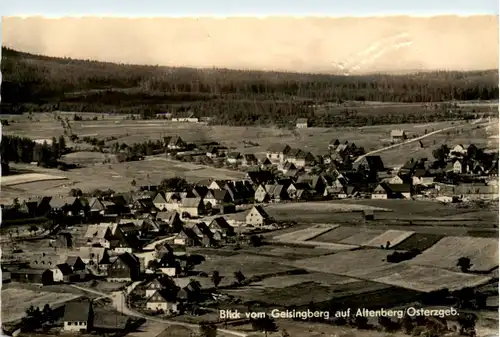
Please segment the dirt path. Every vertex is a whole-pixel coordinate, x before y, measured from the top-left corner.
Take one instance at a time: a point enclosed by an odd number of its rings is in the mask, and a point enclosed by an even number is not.
[[[460,127],[461,126],[467,125],[469,124],[463,123],[461,124],[460,124],[445,128],[434,131],[426,134],[419,137],[408,140],[407,141],[395,144],[385,147],[366,153],[366,154],[359,157],[354,161],[355,163],[360,161],[361,160],[365,157],[391,149],[408,144],[414,142],[421,140],[435,134],[439,133]],[[482,117],[480,119],[473,121],[470,125],[475,125],[482,121]],[[483,125],[487,125],[492,123],[487,123]]]
[[[143,318],[154,322],[166,324],[176,325],[180,325],[191,329],[198,330],[200,325],[194,324],[177,321],[168,320],[156,318],[143,314],[131,309],[127,305],[126,298],[126,294],[130,294],[133,290],[141,282],[135,282],[124,291],[118,291],[108,294],[94,290],[74,285],[71,286],[80,290],[88,292],[99,295],[103,298],[108,298],[112,300],[112,306],[118,311],[126,315],[131,316]],[[246,333],[231,330],[223,329],[218,328],[217,331],[223,333],[231,335],[238,337],[247,337]]]

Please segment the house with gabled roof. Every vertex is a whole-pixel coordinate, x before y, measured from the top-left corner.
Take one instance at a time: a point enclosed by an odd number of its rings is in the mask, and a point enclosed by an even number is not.
[[[212,180],[208,187],[209,190],[214,190],[218,189],[220,190],[224,189],[225,184],[226,186],[227,181],[223,180]]]
[[[409,175],[398,174],[391,178],[386,181],[390,184],[396,185],[397,184],[411,184],[412,180],[411,176]]]
[[[168,141],[167,145],[167,149],[172,150],[178,150],[176,151],[184,150],[187,148],[187,144],[178,136],[172,136]]]
[[[255,202],[260,203],[266,202],[269,201],[269,195],[267,192],[266,188],[262,185],[258,185],[254,193],[254,198]]]
[[[388,199],[391,192],[386,183],[381,183],[376,186],[376,188],[372,191],[371,198],[372,199]]]
[[[467,154],[468,151],[467,146],[465,146],[461,144],[457,144],[454,148],[450,150],[450,153],[454,153],[456,154],[463,155]]]
[[[75,197],[61,197],[57,198],[55,197],[50,200],[49,204],[51,212],[55,212],[59,213],[75,215],[79,214],[83,209],[82,205],[79,199]]]
[[[201,244],[200,240],[194,231],[190,228],[184,228],[174,237],[174,241],[173,241],[175,245],[186,246],[196,246]]]
[[[267,170],[253,170],[255,171],[250,171],[246,173],[245,180],[246,180],[252,183],[253,185],[266,184],[270,183],[274,181],[274,175],[271,171]]]
[[[81,259],[86,265],[107,267],[109,263],[109,258],[108,249],[101,247],[91,247],[81,246],[75,254],[81,258]]]
[[[177,299],[168,292],[163,290],[158,290],[150,297],[149,297],[146,303],[146,308],[152,311],[157,312],[162,312],[168,314],[175,314],[179,312],[180,307],[178,303]]]
[[[90,300],[73,300],[65,303],[64,308],[64,315],[62,319],[63,323],[63,330],[69,332],[75,332],[84,333],[92,330],[92,325],[94,318],[94,314]]]
[[[198,186],[194,186],[191,191],[194,197],[203,198],[205,198],[209,190],[208,187],[200,185],[196,185]]]
[[[168,203],[163,192],[158,192],[154,198],[153,201],[154,206],[160,211],[166,211],[168,206]]]
[[[204,212],[204,208],[203,199],[194,197],[196,198],[185,198],[183,199],[179,208],[182,217],[186,214],[190,217],[197,217],[203,214]]]
[[[208,228],[213,232],[221,232],[223,237],[229,236],[233,236],[235,233],[234,228],[228,223],[224,217],[218,217],[214,219],[213,219],[209,225]]]
[[[309,122],[307,118],[298,118],[296,121],[296,128],[308,128],[309,124]]]
[[[401,184],[389,184],[388,187],[389,191],[390,189],[390,193],[389,197],[392,199],[411,199],[412,193],[412,188],[411,184],[405,183]]]
[[[174,291],[175,284],[169,277],[165,276],[156,276],[153,280],[146,285],[145,296],[146,298],[150,298],[156,291],[166,290],[170,292]]]
[[[107,270],[107,275],[106,279],[109,281],[126,282],[135,281],[139,279],[140,271],[140,263],[138,258],[132,254],[126,252],[110,258],[110,262],[109,266]]]
[[[340,141],[337,139],[332,139],[329,143],[328,147],[331,151],[335,150],[338,145],[340,145]]]
[[[396,130],[391,130],[390,136],[392,141],[402,141],[406,139],[407,137],[405,131],[401,129],[394,129]]]
[[[228,191],[224,189],[216,189],[214,190],[208,190],[207,194],[204,199],[205,204],[209,203],[211,206],[213,208],[219,205],[228,203],[232,202],[231,196],[230,195]]]
[[[272,219],[264,209],[260,206],[255,206],[247,213],[246,218],[246,223],[247,225],[256,226],[264,226],[268,225],[272,223]]]
[[[266,153],[267,160],[268,159],[269,159],[271,163],[275,163],[284,162],[288,153],[291,149],[289,145],[285,144],[272,144],[268,149]]]
[[[94,246],[98,245],[98,246],[110,249],[115,239],[112,233],[110,228],[110,224],[106,223],[97,224],[89,225],[86,232],[84,237],[87,245]]]
[[[254,154],[244,154],[241,162],[242,166],[247,167],[256,166],[260,163],[259,162],[257,158]]]
[[[310,152],[306,152],[300,149],[290,149],[286,155],[286,156],[285,160],[295,165],[295,167],[300,167],[298,168],[309,166],[315,163],[315,158]]]
[[[418,186],[416,185],[428,186],[432,185],[434,182],[434,177],[428,170],[424,169],[416,169],[412,176],[412,181],[413,185]]]
[[[274,185],[265,185],[265,189],[269,197],[270,201],[277,202],[284,200],[288,198],[287,190],[284,187],[284,185],[276,184],[272,184]]]

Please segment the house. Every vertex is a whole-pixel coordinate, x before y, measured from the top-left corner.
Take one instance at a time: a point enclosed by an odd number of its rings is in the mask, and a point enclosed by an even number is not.
[[[385,169],[383,162],[380,156],[376,155],[371,155],[369,156],[365,156],[354,164],[354,168],[359,171],[361,167],[362,167],[369,172],[373,174],[384,171]]]
[[[296,121],[296,128],[307,128],[308,126],[308,119],[306,118],[298,118]]]
[[[175,296],[169,295],[166,291],[158,290],[147,300],[146,304],[146,308],[153,311],[161,312],[170,314],[179,313],[179,308]]]
[[[434,178],[427,169],[418,169],[413,173],[412,179],[412,183],[416,186],[420,185],[425,186],[429,186],[433,184],[434,182]]]
[[[410,176],[409,175],[405,175],[399,174],[395,176],[387,180],[389,181],[386,181],[390,184],[396,185],[397,184],[410,184],[412,180]]]
[[[406,140],[407,136],[404,130],[401,129],[391,130],[390,136],[392,141],[402,141]]]
[[[270,183],[274,181],[274,175],[271,171],[267,170],[257,170],[255,171],[250,171],[246,173],[245,180],[249,181],[251,184],[255,185],[266,184]]]
[[[278,202],[282,200],[287,199],[288,197],[287,189],[284,188],[284,185],[276,184],[272,184],[274,185],[265,185],[265,189],[270,200],[274,202]]]
[[[254,193],[254,201],[260,203],[267,202],[269,199],[269,195],[267,192],[266,188],[262,185],[258,185],[258,186]]]
[[[181,151],[179,150],[184,150],[187,148],[187,144],[178,136],[176,136],[169,138],[165,138],[165,140],[168,140],[167,147],[167,149],[172,150]]]
[[[387,185],[388,184],[382,183],[378,185],[377,185],[375,189],[373,190],[371,195],[371,199],[388,199],[391,192]]]
[[[257,157],[253,154],[244,154],[241,162],[242,166],[248,167],[253,166],[257,166],[259,162],[258,161]]]
[[[306,152],[299,149],[290,149],[286,155],[286,161],[287,161],[295,165],[295,167],[301,168],[304,167],[308,166],[313,165],[315,161],[315,157],[309,152]]]
[[[49,203],[49,205],[51,212],[60,213],[70,215],[78,215],[83,209],[82,205],[79,199],[75,197],[61,197],[57,198],[52,198]]]
[[[461,144],[457,144],[453,149],[451,149],[450,153],[455,154],[462,155],[466,155],[468,151],[468,147]]]
[[[264,226],[270,224],[272,221],[271,217],[270,217],[264,209],[260,206],[255,206],[247,213],[246,218],[246,223],[247,225],[256,226]]]
[[[388,188],[390,191],[390,195],[389,195],[391,199],[411,199],[412,193],[412,188],[411,184],[405,183],[401,184],[390,184],[389,183]]]
[[[216,158],[220,156],[218,147],[216,146],[211,146],[207,149],[206,156],[209,158]]]
[[[194,197],[201,198],[205,198],[209,190],[208,187],[199,185],[201,186],[194,186],[191,191],[191,192]]]
[[[279,167],[280,171],[281,171],[286,174],[286,173],[291,172],[297,169],[296,165],[294,163],[290,162],[287,161],[280,169]]]
[[[51,285],[54,283],[53,276],[53,272],[49,269],[44,269],[22,268],[14,269],[10,270],[11,274],[11,280],[22,283],[31,283],[47,285]]]
[[[224,217],[218,217],[214,219],[213,219],[209,225],[208,228],[213,232],[219,232],[221,233],[223,237],[228,236],[232,236],[236,233],[234,233],[234,228],[230,225],[229,224]]]
[[[307,183],[301,182],[297,182],[289,185],[286,190],[287,195],[289,200],[299,200],[298,193],[298,191],[302,191],[307,190],[308,192],[311,188],[309,184]]]
[[[336,149],[338,145],[339,146],[340,145],[340,141],[337,139],[332,139],[329,143],[328,147],[330,151],[332,151]]]
[[[85,279],[86,275],[86,269],[85,264],[82,259],[78,256],[68,256],[65,263],[70,267],[73,273],[74,274],[79,276],[80,280],[81,280]]]
[[[160,276],[159,277],[155,277],[146,287],[145,294],[146,298],[149,298],[156,292],[163,289],[173,290],[171,286],[175,286],[174,282],[169,279],[168,277]]]
[[[323,196],[327,197],[327,196],[332,198],[335,199],[342,199],[347,197],[346,187],[342,186],[333,185],[335,186],[330,186],[326,187]]]
[[[200,240],[196,234],[192,229],[188,228],[183,228],[174,238],[173,244],[178,245],[191,247],[189,246],[195,246],[200,244]]]
[[[286,156],[291,149],[287,144],[274,144],[268,148],[266,155],[266,158],[270,160],[271,163],[280,163],[285,161],[286,157]]]
[[[224,187],[227,183],[227,181],[223,180],[214,180],[209,184],[208,189],[210,190],[214,190],[218,189],[220,190],[224,189]]]
[[[232,201],[228,191],[224,189],[216,189],[214,190],[208,190],[207,194],[204,199],[205,204],[210,204],[212,208],[213,208],[219,205],[229,203]]]
[[[179,208],[182,218],[186,214],[190,217],[197,217],[203,214],[204,212],[204,207],[203,200],[200,198],[193,197],[195,198],[185,198],[183,199]]]
[[[108,223],[104,223],[96,225],[89,225],[86,232],[84,237],[86,241],[87,245],[104,247],[109,249],[112,248],[112,245],[114,238]]]
[[[63,330],[69,332],[79,332],[84,333],[92,330],[92,326],[94,315],[91,302],[86,300],[82,301],[78,301],[74,300],[76,301],[67,302],[64,307],[63,326]]]
[[[273,165],[273,163],[268,157],[264,157],[264,158],[260,160],[260,168],[266,170],[270,169]]]
[[[68,264],[64,263],[63,264],[59,264],[55,266],[57,267],[51,269],[51,270],[53,274],[53,279],[54,283],[66,282],[66,283],[70,282],[74,280],[80,280],[80,276],[74,274],[72,269]]]
[[[101,247],[79,247],[77,254],[86,265],[107,267],[109,263],[109,258],[108,249]]]
[[[42,197],[38,198],[29,198],[21,203],[20,211],[25,213],[32,217],[40,217],[45,216],[49,213],[50,209],[49,205],[52,197]]]
[[[237,164],[241,163],[242,158],[243,158],[240,152],[231,152],[227,154],[226,161],[230,164]]]
[[[453,163],[453,172],[457,174],[464,174],[469,172],[471,168],[472,164],[468,161],[464,159],[460,160],[455,160]]]
[[[201,223],[197,223],[190,228],[198,237],[201,242],[202,246],[206,247],[210,247],[215,245],[216,243],[214,239],[214,234],[205,223],[206,222],[199,222]]]
[[[160,193],[157,193],[153,200],[153,203],[156,208],[160,211],[166,211],[169,203],[166,199],[164,194],[162,192],[158,192]]]
[[[131,210],[135,213],[143,214],[144,213],[149,213],[158,211],[158,210],[155,206],[151,197],[145,197],[147,198],[142,198],[135,201],[132,205]]]
[[[108,268],[107,275],[107,280],[111,282],[126,282],[135,281],[139,279],[140,271],[140,264],[138,258],[132,254],[128,253],[124,253],[117,256],[113,257],[111,262]]]

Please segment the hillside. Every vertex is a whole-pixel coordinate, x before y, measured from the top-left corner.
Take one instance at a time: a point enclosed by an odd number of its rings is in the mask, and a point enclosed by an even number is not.
[[[2,113],[12,113],[60,110],[82,112],[95,112],[136,113],[147,117],[159,112],[182,112],[188,110],[198,116],[210,116],[219,124],[273,124],[284,125],[300,117],[323,118],[318,124],[341,123],[349,116],[349,125],[379,124],[389,122],[412,122],[421,117],[401,117],[384,115],[379,112],[373,117],[369,111],[362,113],[345,109],[333,112],[335,118],[318,114],[310,105],[331,102],[338,103],[342,101],[369,101],[415,103],[498,99],[498,70],[467,72],[429,72],[401,75],[380,74],[360,76],[349,76],[220,69],[202,69],[118,64],[65,58],[57,58],[25,53],[3,47],[1,68],[3,81],[1,89],[2,101]],[[444,116],[442,110],[432,116],[426,115],[425,121],[461,116]]]

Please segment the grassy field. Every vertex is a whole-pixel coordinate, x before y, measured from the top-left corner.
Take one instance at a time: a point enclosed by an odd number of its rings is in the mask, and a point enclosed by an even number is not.
[[[273,238],[279,241],[306,241],[314,238],[323,234],[324,233],[335,229],[337,225],[324,225],[318,224],[320,225],[315,225],[308,228],[289,233],[279,235]]]
[[[45,304],[53,305],[60,304],[79,297],[79,296],[72,293],[59,292],[59,293],[43,291],[37,291],[21,288],[10,287],[7,289],[2,289],[1,294],[2,304],[1,302],[2,313],[1,318],[2,322],[8,322],[18,320],[25,316],[25,311],[32,305],[41,309],[42,309]]]
[[[87,136],[102,139],[113,137],[117,139],[106,143],[118,142],[131,144],[148,140],[158,140],[165,136],[179,135],[186,141],[197,143],[213,141],[217,141],[229,147],[247,153],[263,154],[270,145],[276,143],[286,143],[293,147],[297,147],[318,154],[326,153],[328,149],[328,144],[332,139],[347,140],[370,151],[389,143],[391,129],[404,129],[410,137],[414,135],[423,135],[425,130],[437,130],[451,126],[453,122],[445,122],[420,124],[384,125],[363,127],[331,128],[316,128],[288,130],[266,127],[211,126],[197,123],[179,123],[162,120],[135,121],[125,120],[119,116],[107,116],[96,121],[73,121],[69,117],[71,126],[74,133],[81,137]],[[4,127],[2,133],[23,136],[35,139],[42,139],[47,137],[48,132],[57,136],[62,135],[64,131],[60,123],[54,120],[51,114],[40,114],[35,117],[40,121],[30,121],[22,117],[13,118],[16,122]],[[250,147],[243,141],[257,143],[258,146]]]
[[[440,267],[444,269],[459,270],[457,263],[460,257],[465,257],[469,258],[472,264],[471,271],[488,271],[498,266],[498,239],[492,238],[464,237],[447,237],[442,239],[430,248],[410,261],[412,263],[419,265]]]
[[[362,227],[340,226],[331,231],[330,231],[319,236],[313,240],[321,242],[342,243],[360,245],[364,242],[373,238],[383,233],[383,230],[379,230]]]
[[[45,181],[64,180],[68,179],[66,177],[47,174],[29,173],[21,174],[9,176],[1,177],[1,186],[12,186],[31,183],[35,183]]]
[[[417,249],[423,251],[431,247],[443,237],[442,235],[437,235],[421,233],[415,233],[405,240],[398,244],[393,247],[394,249],[399,250],[406,250]]]
[[[117,191],[129,191],[132,187],[131,183],[134,179],[138,185],[145,184],[159,184],[163,179],[176,176],[180,176],[191,182],[195,182],[205,179],[239,179],[244,177],[244,173],[240,172],[175,161],[157,157],[152,157],[145,160],[132,162],[90,166],[62,172],[54,169],[46,169],[24,165],[13,165],[13,167],[21,167],[35,170],[48,176],[52,175],[63,176],[67,179],[63,181],[43,181],[19,183],[12,189],[2,183],[2,199],[12,199],[21,195],[25,196],[48,195],[61,195],[66,196],[71,188],[79,188],[83,191],[91,191],[95,189],[111,189]]]
[[[411,236],[415,232],[408,231],[392,230],[388,230],[380,235],[368,241],[362,243],[363,246],[375,247],[379,247],[383,246],[387,248],[391,248],[400,243]]]
[[[487,282],[492,278],[482,275],[477,275],[454,272],[437,268],[417,266],[410,266],[410,267],[393,274],[375,279],[375,281],[414,290],[425,292],[440,290],[445,288],[452,291],[468,287],[474,287]]]

